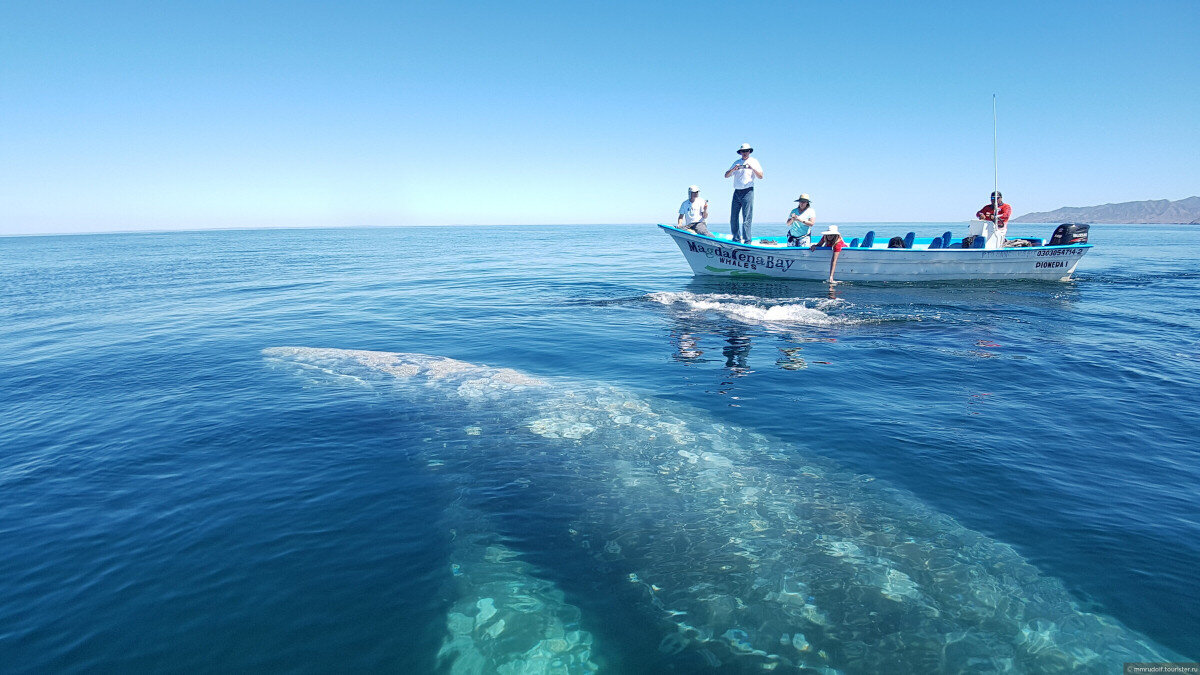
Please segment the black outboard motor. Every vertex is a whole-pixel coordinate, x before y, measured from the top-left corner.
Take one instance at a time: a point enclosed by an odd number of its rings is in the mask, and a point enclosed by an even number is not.
[[[1068,223],[1059,225],[1056,229],[1051,239],[1047,245],[1055,246],[1059,245],[1080,244],[1087,243],[1088,240],[1089,224]]]

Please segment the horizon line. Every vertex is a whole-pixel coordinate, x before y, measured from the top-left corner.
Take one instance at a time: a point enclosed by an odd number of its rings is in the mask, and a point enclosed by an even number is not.
[[[615,227],[674,226],[663,223],[640,222],[623,223],[514,223],[492,224],[461,223],[438,225],[418,224],[368,225],[286,225],[272,226],[268,225],[168,228],[156,229],[94,230],[51,232],[22,232],[0,233],[0,238],[104,235],[123,234],[157,234],[199,232],[296,230],[338,230],[431,228],[469,228],[542,227]],[[975,220],[955,220],[951,221],[826,221],[826,225],[935,225],[970,224]],[[1088,223],[1092,225],[1117,225],[1121,226],[1144,225],[1189,225],[1193,223]],[[1015,219],[1009,222],[1015,225],[1053,225],[1053,222],[1024,222]],[[784,221],[754,224],[784,226]]]

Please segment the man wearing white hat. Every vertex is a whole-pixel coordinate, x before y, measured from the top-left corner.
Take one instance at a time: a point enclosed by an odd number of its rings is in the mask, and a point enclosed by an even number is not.
[[[743,143],[737,151],[740,157],[725,173],[725,178],[734,177],[734,191],[732,200],[730,220],[732,240],[746,244],[750,243],[754,189],[754,180],[764,178],[761,166],[757,160],[750,157],[753,149],[749,143]],[[741,217],[741,222],[739,227],[739,213]]]
[[[684,201],[680,207],[676,227],[680,229],[690,229],[701,235],[713,237],[706,225],[706,221],[708,214],[708,201],[699,197],[700,187],[693,185],[688,187],[688,199]]]

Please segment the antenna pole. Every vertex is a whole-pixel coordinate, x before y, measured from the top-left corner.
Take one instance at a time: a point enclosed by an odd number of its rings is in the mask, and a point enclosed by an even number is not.
[[[996,107],[996,95],[993,93],[993,111],[994,133],[994,174],[995,180],[994,187],[994,191],[998,193],[998,139],[997,122]],[[993,195],[993,204],[995,210],[996,208],[996,199]]]

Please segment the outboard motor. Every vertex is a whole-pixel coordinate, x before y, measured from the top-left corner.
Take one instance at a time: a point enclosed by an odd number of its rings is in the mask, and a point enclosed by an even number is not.
[[[1088,224],[1066,223],[1058,226],[1048,244],[1052,246],[1088,243],[1088,234],[1090,226]]]

